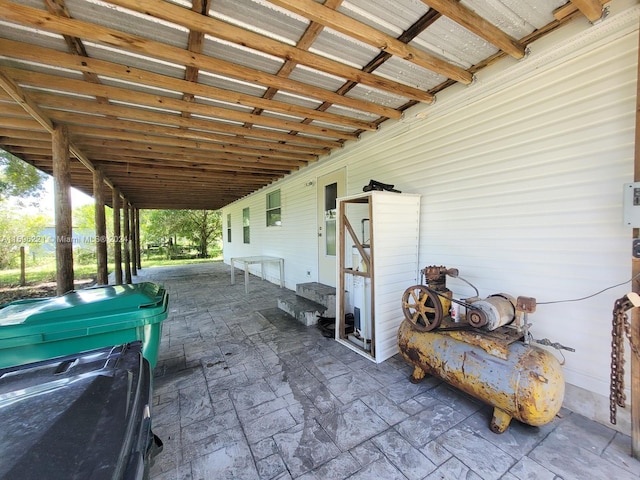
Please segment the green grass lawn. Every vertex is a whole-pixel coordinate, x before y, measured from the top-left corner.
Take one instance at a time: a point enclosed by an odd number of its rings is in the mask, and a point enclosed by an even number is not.
[[[56,279],[56,269],[55,262],[43,265],[28,267],[25,272],[26,284],[34,284],[44,282],[54,282]],[[184,259],[170,260],[163,258],[156,258],[152,257],[148,259],[142,258],[142,268],[151,268],[161,266],[190,264],[193,263],[203,263],[217,261],[222,261],[222,256],[216,258],[198,259]],[[96,274],[96,264],[89,264],[87,265],[74,265],[74,279],[79,280],[95,278]],[[20,280],[20,269],[8,269],[0,271],[0,285],[18,285]],[[109,264],[108,269],[110,273],[114,271],[114,264]]]

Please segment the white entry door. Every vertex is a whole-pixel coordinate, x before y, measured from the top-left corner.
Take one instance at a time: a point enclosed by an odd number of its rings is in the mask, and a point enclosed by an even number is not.
[[[319,262],[318,269],[318,281],[323,284],[335,287],[336,283],[337,257],[336,233],[337,221],[337,206],[336,199],[345,195],[345,170],[344,168],[318,178],[317,184],[318,253]]]

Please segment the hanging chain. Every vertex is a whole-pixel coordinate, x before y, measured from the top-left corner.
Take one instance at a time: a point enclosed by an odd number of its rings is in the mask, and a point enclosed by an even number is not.
[[[640,359],[640,350],[633,342],[631,332],[631,325],[625,312],[632,306],[626,296],[616,300],[614,305],[612,323],[611,359],[610,394],[610,423],[616,424],[617,406],[624,408],[626,405],[626,396],[624,392],[624,337],[626,336],[629,342],[632,353]]]

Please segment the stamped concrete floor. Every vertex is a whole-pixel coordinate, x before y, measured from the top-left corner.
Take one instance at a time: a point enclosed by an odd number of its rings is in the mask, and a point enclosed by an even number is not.
[[[542,427],[531,427],[514,420],[506,433],[497,436],[488,429],[492,409],[431,377],[416,386],[408,381],[412,368],[397,356],[377,365],[330,339],[323,337],[318,329],[301,325],[275,308],[279,287],[251,276],[249,295],[245,295],[241,276],[238,284],[230,286],[230,267],[220,262],[179,267],[142,269],[134,281],[153,281],[164,285],[170,293],[170,314],[164,325],[156,374],[153,413],[154,432],[164,441],[164,450],[157,458],[151,471],[153,480],[184,479],[395,479],[566,479],[639,479],[640,463],[629,456],[631,438],[564,408],[553,422]]]

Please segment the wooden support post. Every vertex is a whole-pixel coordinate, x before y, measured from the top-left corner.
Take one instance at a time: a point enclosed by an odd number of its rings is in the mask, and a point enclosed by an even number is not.
[[[640,459],[640,358],[632,352],[631,357],[631,420],[632,456],[637,459]],[[640,181],[640,32],[639,35],[639,41],[637,75],[636,121],[635,130],[634,176],[634,181]],[[634,308],[630,313],[631,321],[631,340],[635,346],[640,346],[640,313],[638,308]],[[640,278],[636,278],[640,272],[640,259],[632,257],[632,274],[635,279],[632,286],[633,292],[640,292]],[[636,239],[640,237],[640,230],[634,227],[633,232],[633,238]]]
[[[132,284],[132,276],[130,256],[130,210],[128,200],[124,197],[123,208],[123,220],[124,230],[123,234],[124,244],[124,258],[125,280],[126,284]]]
[[[120,192],[114,188],[112,190],[112,201],[113,215],[114,229],[113,233],[114,239],[114,259],[115,265],[114,269],[115,283],[117,285],[121,285],[123,280],[122,263],[122,234],[121,229],[120,200]]]
[[[96,257],[97,261],[97,276],[96,283],[99,285],[108,285],[107,249],[107,238],[105,214],[104,205],[105,207],[105,201],[103,189],[104,187],[104,176],[101,170],[97,168],[93,173],[93,189],[95,204]]]
[[[20,277],[19,282],[20,286],[22,286],[26,285],[26,265],[25,252],[25,248],[24,246],[20,246]]]
[[[72,211],[70,190],[71,186],[68,130],[66,126],[60,125],[55,125],[52,135],[52,144],[54,191],[55,230],[56,240],[56,270],[57,294],[61,295],[74,289],[72,219]]]
[[[138,270],[142,269],[141,262],[141,250],[142,250],[140,242],[140,211],[137,207],[135,211],[136,237],[137,239],[136,243],[137,247],[136,257]]]
[[[136,235],[135,212],[136,208],[130,205],[129,213],[130,227],[130,237],[131,241],[130,243],[131,267],[133,276],[137,276],[137,248],[138,248]]]

